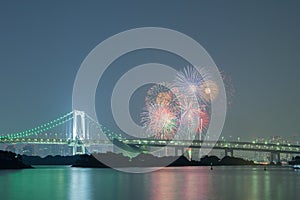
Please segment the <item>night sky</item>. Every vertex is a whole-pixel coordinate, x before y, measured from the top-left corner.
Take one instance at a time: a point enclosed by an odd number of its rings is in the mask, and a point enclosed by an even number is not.
[[[31,128],[71,111],[72,107],[72,89],[76,74],[83,60],[96,45],[110,36],[129,29],[149,26],[170,28],[181,32],[195,39],[206,49],[220,69],[230,76],[235,89],[235,93],[227,113],[227,117],[222,135],[240,137],[245,140],[252,139],[258,136],[267,137],[275,135],[290,136],[300,133],[300,95],[299,91],[300,81],[299,77],[300,73],[300,16],[299,12],[300,3],[296,1],[283,1],[279,3],[272,1],[249,1],[248,3],[236,1],[198,1],[194,3],[187,3],[183,1],[151,2],[138,2],[132,3],[108,2],[102,3],[94,1],[46,1],[42,3],[38,1],[14,2],[0,1],[0,89],[1,93],[0,108],[0,130],[2,134]],[[118,60],[111,65],[104,80],[104,86],[98,88],[96,98],[98,115],[104,124],[114,130],[114,125],[108,110],[110,104],[106,105],[115,80],[133,65],[156,61],[176,66],[185,65],[183,61],[177,61],[172,55],[162,54],[156,51],[145,51],[132,54]]]

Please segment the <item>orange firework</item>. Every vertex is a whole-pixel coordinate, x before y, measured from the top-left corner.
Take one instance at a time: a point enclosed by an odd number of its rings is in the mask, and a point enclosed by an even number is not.
[[[162,105],[166,106],[169,105],[170,105],[170,103],[173,97],[172,98],[172,94],[169,90],[168,92],[162,92],[158,93],[157,97],[156,98],[156,103]]]
[[[208,81],[204,81],[199,87],[199,90],[200,98],[205,101],[208,102],[210,102],[214,100],[217,96],[219,92],[219,91],[218,87],[216,83],[210,80],[206,80]]]

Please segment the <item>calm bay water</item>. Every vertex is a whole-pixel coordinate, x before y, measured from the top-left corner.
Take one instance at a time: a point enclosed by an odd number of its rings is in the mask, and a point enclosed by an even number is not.
[[[120,172],[110,169],[95,169],[73,168],[65,166],[54,167],[48,166],[38,166],[34,169],[18,170],[4,170],[0,171],[0,200],[43,200],[87,200],[110,199],[149,199],[154,200],[161,199],[165,200],[174,199],[198,199],[196,200],[223,199],[237,200],[244,199],[248,200],[262,199],[266,200],[271,199],[299,199],[300,191],[300,173],[287,168],[269,168],[265,171],[260,167],[215,167],[212,171],[207,167],[189,167],[167,168],[152,173],[140,174],[131,174]]]

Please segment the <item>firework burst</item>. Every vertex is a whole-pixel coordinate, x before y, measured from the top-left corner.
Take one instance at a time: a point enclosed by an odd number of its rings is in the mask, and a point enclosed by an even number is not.
[[[197,127],[200,132],[202,132],[202,131],[207,129],[209,125],[210,120],[210,116],[208,112],[204,106],[199,110],[200,118],[200,122],[198,127]]]
[[[169,107],[170,110],[177,113],[178,112],[180,112],[180,109],[177,97],[176,96],[172,90],[171,91],[172,85],[170,84],[165,83],[161,83],[159,84],[155,84],[147,91],[147,95],[145,98],[146,108],[155,104],[163,106]]]
[[[197,101],[193,101],[186,97],[180,102],[181,112],[181,119],[180,117],[181,128],[179,137],[182,139],[191,139],[195,136],[197,128],[199,125],[199,110]]]
[[[145,100],[146,105],[145,109],[146,111],[142,113],[142,119],[141,121],[148,135],[154,135],[155,138],[162,139],[171,139],[175,138],[193,140],[198,135],[200,140],[205,135],[210,122],[211,104],[214,99],[219,95],[219,86],[210,78],[210,73],[202,71],[200,73],[196,68],[189,66],[178,72],[173,84],[154,84],[148,91]]]
[[[166,83],[162,83],[160,84],[154,84],[148,91],[145,100],[146,105],[145,109],[146,111],[141,114],[141,122],[148,135],[154,135],[155,138],[160,139],[172,139],[177,131],[178,123],[179,125],[180,108],[178,100],[175,95],[171,90],[171,85]]]
[[[206,109],[207,105],[201,105],[203,106],[199,107],[198,103],[187,98],[182,101],[181,102],[180,107],[181,105],[181,117],[180,121],[181,125],[181,129],[179,138],[183,139],[187,139],[189,140],[194,139],[197,134],[202,134],[204,130],[206,130],[208,127],[210,120],[209,114]]]
[[[199,86],[203,80],[203,79],[200,74],[195,68],[188,66],[182,71],[178,72],[176,78],[174,82],[174,87],[176,87],[179,92],[179,98],[183,96],[195,97],[193,96],[197,95]]]
[[[180,128],[181,128],[179,137],[186,139],[191,139],[195,138],[196,134],[202,133],[203,130],[207,129],[209,122],[209,110],[210,102],[211,96],[215,95],[217,90],[216,87],[211,87],[216,85],[212,81],[208,81],[209,77],[209,74],[203,71],[200,73],[195,67],[188,66],[181,71],[177,73],[177,76],[174,82],[172,91],[178,91],[174,92],[180,101],[181,117],[180,121],[181,125]],[[208,109],[202,109],[202,105],[208,108]]]
[[[155,138],[160,139],[173,139],[177,131],[178,123],[178,118],[176,114],[170,110],[168,106],[157,104],[150,104],[145,112],[142,113],[142,118],[141,122],[143,123],[143,127],[145,128],[147,133],[150,135],[154,135]]]
[[[199,94],[201,99],[206,102],[210,102],[214,100],[217,96],[219,92],[219,88],[218,88],[217,84],[210,80],[206,80],[208,81],[202,81],[204,82],[200,84],[199,89]]]

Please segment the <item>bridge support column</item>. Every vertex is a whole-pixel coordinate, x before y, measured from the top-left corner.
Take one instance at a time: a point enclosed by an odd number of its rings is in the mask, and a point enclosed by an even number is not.
[[[73,148],[73,155],[81,154],[85,154],[86,153],[84,144],[82,141],[86,139],[88,139],[88,137],[86,129],[85,117],[85,113],[81,111],[74,110],[73,113],[73,127],[72,140],[70,144]]]
[[[270,162],[275,162],[273,163],[281,162],[280,155],[280,153],[278,152],[271,152],[270,158]]]
[[[230,154],[230,156],[233,157],[233,149],[225,149],[225,156],[229,156],[229,152]]]
[[[73,148],[73,155],[85,154],[86,153],[84,145],[74,145]]]
[[[181,150],[179,148],[175,147],[175,156],[180,156],[181,155]],[[180,152],[180,153],[178,152],[179,150]]]
[[[196,161],[199,161],[200,159],[200,153],[201,153],[199,148],[192,148],[192,159]]]

